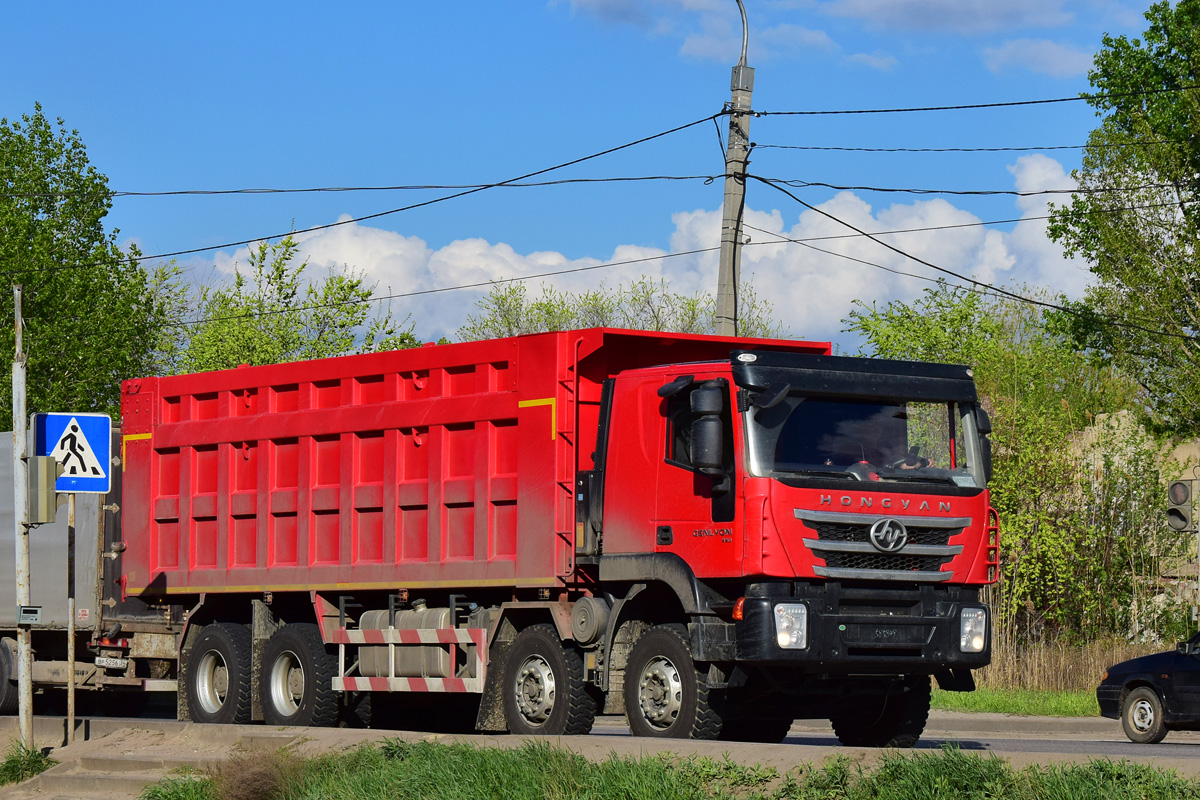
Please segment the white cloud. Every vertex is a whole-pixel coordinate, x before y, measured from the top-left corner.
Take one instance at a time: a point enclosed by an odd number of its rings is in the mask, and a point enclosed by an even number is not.
[[[950,31],[965,34],[1036,27],[1055,27],[1068,24],[1074,17],[1062,8],[1066,0],[931,0],[832,0],[821,5],[822,10],[832,15],[865,20],[872,25],[885,28],[894,27],[933,31]]]
[[[869,54],[865,53],[859,53],[849,56],[847,60],[854,63],[859,63],[874,69],[883,71],[887,71],[896,65],[897,60],[894,56],[880,51]]]
[[[1070,46],[1042,39],[1018,39],[1008,41],[997,47],[988,47],[983,50],[984,63],[991,72],[998,73],[1013,67],[1020,68],[1058,78],[1064,78],[1087,74],[1093,63],[1093,55]]]
[[[752,29],[750,33],[748,61],[754,63],[807,54],[817,51],[835,51],[839,46],[823,31],[810,29],[794,24],[785,23],[762,29]],[[741,23],[734,15],[703,14],[700,19],[700,30],[685,37],[680,49],[681,54],[694,58],[722,63],[735,63],[740,55],[742,40]]]
[[[1010,232],[985,228],[977,216],[940,198],[874,207],[852,192],[844,190],[817,206],[829,216],[813,211],[746,209],[746,231],[751,243],[743,251],[743,271],[795,336],[819,340],[837,338],[853,301],[875,302],[912,298],[941,274],[852,231],[835,220],[842,220],[928,262],[992,284],[1030,283],[1078,297],[1090,278],[1082,263],[1066,260],[1058,247],[1047,239],[1045,215],[1048,201],[1064,199],[1062,195],[1023,197],[1014,202],[1022,218]],[[543,281],[560,290],[581,291],[603,284],[611,288],[645,276],[666,279],[674,292],[714,292],[717,272],[720,210],[695,209],[671,215],[670,253],[711,248],[709,252],[660,259],[668,251],[633,245],[618,245],[608,258],[570,259],[555,251],[520,253],[507,244],[468,237],[434,250],[419,238],[353,223],[329,229],[295,234],[302,254],[315,267],[352,266],[378,283],[377,295],[405,294],[470,284],[485,284],[478,288],[429,293],[393,299],[391,309],[399,318],[411,314],[417,335],[428,340],[444,335],[453,337],[491,281],[565,271],[564,275],[532,280],[529,293],[538,295]],[[1041,154],[1023,156],[1008,168],[1018,191],[1074,188],[1061,163]],[[228,271],[234,259],[245,263],[246,248],[216,257],[216,267]],[[786,242],[779,237],[806,240],[812,247]]]

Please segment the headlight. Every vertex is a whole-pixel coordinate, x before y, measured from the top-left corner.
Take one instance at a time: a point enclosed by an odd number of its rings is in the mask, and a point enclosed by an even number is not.
[[[785,649],[802,649],[807,647],[807,609],[806,605],[798,603],[777,604],[774,608],[775,631],[778,647]]]
[[[960,617],[960,651],[968,653],[976,653],[984,651],[987,639],[987,617],[985,609],[975,608],[962,609]]]

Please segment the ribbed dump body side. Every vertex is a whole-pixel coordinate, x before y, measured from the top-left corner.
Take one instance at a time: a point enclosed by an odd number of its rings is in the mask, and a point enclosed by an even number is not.
[[[623,369],[675,361],[725,358],[748,340],[590,329],[177,376],[131,380],[123,382],[122,431],[124,582],[126,593],[154,595],[302,590],[354,590],[470,586],[553,586],[573,573],[575,470],[592,467],[601,383]],[[759,340],[750,345],[826,350],[828,346]]]

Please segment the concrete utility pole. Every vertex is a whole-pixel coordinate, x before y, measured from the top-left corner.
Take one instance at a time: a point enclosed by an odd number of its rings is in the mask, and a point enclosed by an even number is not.
[[[743,33],[741,56],[738,65],[733,68],[731,81],[732,99],[727,109],[730,113],[726,156],[724,201],[721,234],[716,316],[716,333],[720,335],[737,336],[737,292],[740,275],[740,260],[745,191],[745,176],[749,153],[749,128],[754,69],[747,66],[748,26],[743,0],[737,0],[742,19]]]
[[[15,351],[12,376],[13,406],[13,453],[16,589],[16,603],[18,607],[29,606],[31,602],[30,571],[28,477],[27,473],[26,360],[23,350],[23,324],[21,308],[22,286],[14,285],[15,314]],[[22,742],[26,748],[32,750],[35,746],[33,735],[31,625],[22,621],[18,612],[18,627],[17,631],[18,653],[17,665],[19,698],[19,720]]]

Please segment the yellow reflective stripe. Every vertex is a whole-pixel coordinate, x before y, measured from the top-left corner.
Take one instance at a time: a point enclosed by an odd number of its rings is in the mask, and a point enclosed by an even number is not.
[[[552,397],[539,399],[519,401],[518,406],[521,408],[541,406],[550,406],[550,437],[553,441],[556,436],[556,399]]]
[[[151,439],[151,433],[143,433],[141,434],[132,434],[123,436],[121,442],[121,466],[123,472],[126,467],[126,444],[128,441],[147,440]]]

